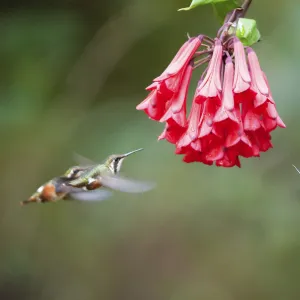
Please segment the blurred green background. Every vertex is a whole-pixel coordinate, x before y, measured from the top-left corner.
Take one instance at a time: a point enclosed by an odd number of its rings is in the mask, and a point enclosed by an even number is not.
[[[257,19],[263,41],[254,47],[267,74],[279,112],[287,127],[273,132],[274,148],[257,159],[242,159],[242,168],[225,169],[196,164],[183,164],[179,156],[173,154],[174,146],[156,140],[164,125],[149,120],[143,112],[136,111],[135,107],[147,94],[144,88],[162,72],[186,38],[187,31],[190,35],[202,33],[214,36],[219,24],[210,7],[203,7],[187,12],[177,12],[177,8],[188,6],[189,0],[113,0],[9,1],[1,1],[0,30],[1,37],[0,56],[0,129],[1,134],[0,227],[0,299],[75,300],[79,299],[136,300],[197,300],[300,299],[300,177],[293,168],[292,163],[300,167],[299,94],[300,5],[293,1],[278,1],[266,0],[254,1],[247,16]],[[157,189],[143,195],[129,195],[116,192],[111,200],[92,204],[65,202],[50,205],[32,205],[20,207],[19,202],[25,199],[47,180],[63,172],[74,163],[72,156],[74,151],[101,162],[108,154],[126,152],[140,147],[146,148],[123,163],[123,173],[134,178],[157,181]],[[197,84],[194,77],[191,89]]]

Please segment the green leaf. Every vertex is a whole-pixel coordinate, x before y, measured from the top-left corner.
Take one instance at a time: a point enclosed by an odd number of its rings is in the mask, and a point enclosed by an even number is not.
[[[192,9],[200,5],[213,4],[221,2],[231,2],[236,0],[192,0],[192,1],[189,7],[179,9],[178,11],[187,11]]]
[[[259,41],[261,36],[259,31],[257,28],[256,20],[244,18],[240,18],[237,24],[236,31],[236,35],[241,41],[245,46],[250,46],[254,44]]]
[[[219,19],[221,24],[223,24],[225,18],[228,13],[236,8],[240,7],[239,6],[239,4],[237,0],[234,0],[230,1],[213,4],[213,9],[215,14],[218,18]]]

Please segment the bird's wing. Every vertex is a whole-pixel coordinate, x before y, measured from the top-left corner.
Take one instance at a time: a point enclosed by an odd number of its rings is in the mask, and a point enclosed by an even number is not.
[[[102,201],[107,199],[112,196],[112,192],[104,189],[98,189],[100,190],[86,191],[79,191],[70,193],[70,197],[74,200],[90,202],[95,201]]]
[[[75,152],[73,154],[73,158],[75,162],[79,165],[83,167],[90,167],[96,164],[97,164],[97,163],[88,158],[85,157]]]
[[[119,176],[102,176],[99,178],[103,186],[106,187],[119,191],[129,193],[141,193],[146,192],[152,189],[156,186],[156,184],[152,182],[140,181],[127,178]]]
[[[82,191],[82,189],[74,187],[67,185],[67,183],[71,180],[65,180],[67,181],[60,182],[55,184],[57,194],[58,193],[67,193],[65,194],[80,192],[78,191]]]

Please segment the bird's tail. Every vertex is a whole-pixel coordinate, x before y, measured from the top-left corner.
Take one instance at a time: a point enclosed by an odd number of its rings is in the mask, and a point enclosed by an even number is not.
[[[30,203],[37,202],[38,202],[37,199],[38,198],[34,195],[32,196],[26,200],[21,201],[20,204],[22,206],[23,206]]]

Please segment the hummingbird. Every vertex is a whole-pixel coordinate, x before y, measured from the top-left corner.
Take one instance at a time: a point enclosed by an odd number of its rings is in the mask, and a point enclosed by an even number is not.
[[[141,149],[134,150],[124,154],[114,154],[109,156],[103,164],[96,164],[82,157],[81,159],[89,162],[90,166],[81,172],[79,174],[77,177],[71,180],[64,183],[64,185],[69,186],[75,188],[84,188],[88,191],[95,190],[102,187],[120,191],[130,193],[140,193],[148,191],[155,187],[154,183],[139,181],[122,177],[119,174],[122,164],[125,158],[132,154],[137,152],[143,150],[143,148],[139,148]],[[84,193],[82,196],[84,197]]]
[[[71,197],[77,199],[75,195],[77,193],[82,193],[83,191],[82,189],[74,188],[66,186],[63,184],[78,177],[86,168],[78,166],[74,166],[70,168],[61,176],[56,177],[48,181],[37,189],[37,191],[30,197],[26,200],[20,202],[21,205],[23,205],[36,202],[37,203],[55,202],[61,200],[67,200]],[[91,197],[87,195],[86,199],[90,199]],[[81,200],[82,196],[80,199]]]
[[[38,188],[34,194],[26,200],[19,203],[22,205],[33,203],[39,203],[56,202],[60,200],[98,201],[103,200],[112,196],[112,192],[102,188],[99,190],[100,187],[107,187],[112,189],[130,193],[139,193],[147,191],[153,188],[155,184],[145,182],[137,181],[116,176],[119,172],[124,159],[131,154],[143,150],[142,148],[123,154],[109,156],[104,164],[96,164],[92,161],[84,157],[77,154],[76,156],[76,160],[84,164],[84,166],[74,166],[70,168],[61,176],[56,177],[50,180]]]

